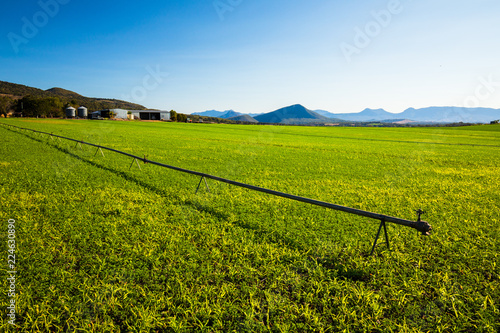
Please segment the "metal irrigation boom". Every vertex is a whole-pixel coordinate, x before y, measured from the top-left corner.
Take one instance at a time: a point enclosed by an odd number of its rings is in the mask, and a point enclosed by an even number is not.
[[[376,245],[383,226],[387,246],[389,247],[389,243],[386,226],[386,222],[388,222],[416,229],[424,235],[430,235],[432,228],[428,222],[421,220],[421,216],[424,212],[420,209],[415,212],[418,214],[418,221],[413,221],[399,218],[358,209],[343,206],[317,200],[281,192],[239,182],[219,177],[204,173],[181,168],[150,160],[145,157],[141,157],[111,148],[90,143],[54,134],[16,126],[8,124],[0,124],[36,133],[48,135],[53,138],[58,138],[76,142],[76,146],[85,144],[97,148],[96,154],[100,151],[104,157],[103,149],[127,156],[133,158],[131,166],[136,162],[139,168],[137,161],[141,161],[158,166],[201,177],[196,192],[198,191],[202,181],[204,180],[207,187],[206,178],[248,189],[293,200],[344,212],[357,215],[362,216],[381,221],[372,249],[371,254],[373,254]]]

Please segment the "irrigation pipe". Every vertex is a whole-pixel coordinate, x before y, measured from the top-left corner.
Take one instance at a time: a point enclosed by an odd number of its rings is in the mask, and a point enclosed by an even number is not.
[[[306,203],[352,214],[382,221],[381,222],[372,250],[372,254],[383,226],[387,245],[389,246],[386,227],[387,222],[409,227],[417,230],[424,235],[430,235],[432,228],[428,222],[422,221],[420,217],[423,211],[417,210],[418,217],[418,221],[413,221],[390,216],[371,212],[339,205],[299,196],[251,185],[227,179],[205,173],[185,169],[150,160],[145,157],[141,157],[111,148],[82,141],[54,134],[16,126],[8,124],[0,123],[3,125],[36,133],[48,135],[52,137],[73,141],[77,144],[83,144],[97,148],[97,149],[110,151],[130,157],[137,161],[142,161],[146,163],[155,165],[184,173],[202,177],[199,184],[205,178],[260,192],[297,201]]]

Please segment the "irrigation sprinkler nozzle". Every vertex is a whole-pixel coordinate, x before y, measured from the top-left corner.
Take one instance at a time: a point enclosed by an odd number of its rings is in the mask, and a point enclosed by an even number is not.
[[[429,236],[431,235],[432,227],[428,222],[424,221],[418,221],[417,224],[417,230],[418,230],[423,233],[421,234],[425,236]]]

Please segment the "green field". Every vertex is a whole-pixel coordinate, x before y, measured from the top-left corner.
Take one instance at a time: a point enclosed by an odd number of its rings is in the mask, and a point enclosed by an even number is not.
[[[383,244],[368,256],[380,222],[369,219],[272,196],[209,180],[210,192],[203,188],[194,194],[200,178],[148,164],[131,165],[132,159],[107,151],[95,155],[96,149],[0,126],[0,216],[3,246],[1,290],[8,290],[7,245],[8,219],[16,220],[16,328],[7,322],[7,292],[2,292],[2,316],[0,331],[137,332],[494,332],[500,331],[500,125],[453,128],[340,128],[226,125],[136,122],[4,119],[0,122],[47,132],[106,146],[160,162],[279,191],[416,221],[415,209],[424,209],[423,218],[433,226],[432,236],[424,237],[411,228],[389,224],[390,251]]]

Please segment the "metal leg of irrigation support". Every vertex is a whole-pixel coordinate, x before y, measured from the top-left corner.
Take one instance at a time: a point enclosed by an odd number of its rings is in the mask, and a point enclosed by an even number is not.
[[[99,151],[100,151],[103,157],[104,157],[104,154],[101,148],[99,146],[98,149],[97,149],[95,154],[94,157],[96,156]]]
[[[134,162],[135,161],[140,170],[142,170],[137,160],[137,159],[134,158],[134,159],[131,164],[129,168],[129,170],[132,166]]]
[[[196,190],[195,194],[197,194],[201,185],[201,184],[204,179],[206,187],[208,191],[209,193],[210,191],[210,190],[207,182],[205,178],[205,177],[202,176]]]
[[[384,232],[386,241],[387,248],[389,249],[390,247],[389,242],[386,225],[385,220],[381,220],[381,221],[376,237],[371,251],[370,256],[373,255],[375,248],[377,244],[378,238],[379,238],[382,227],[384,228]]]

